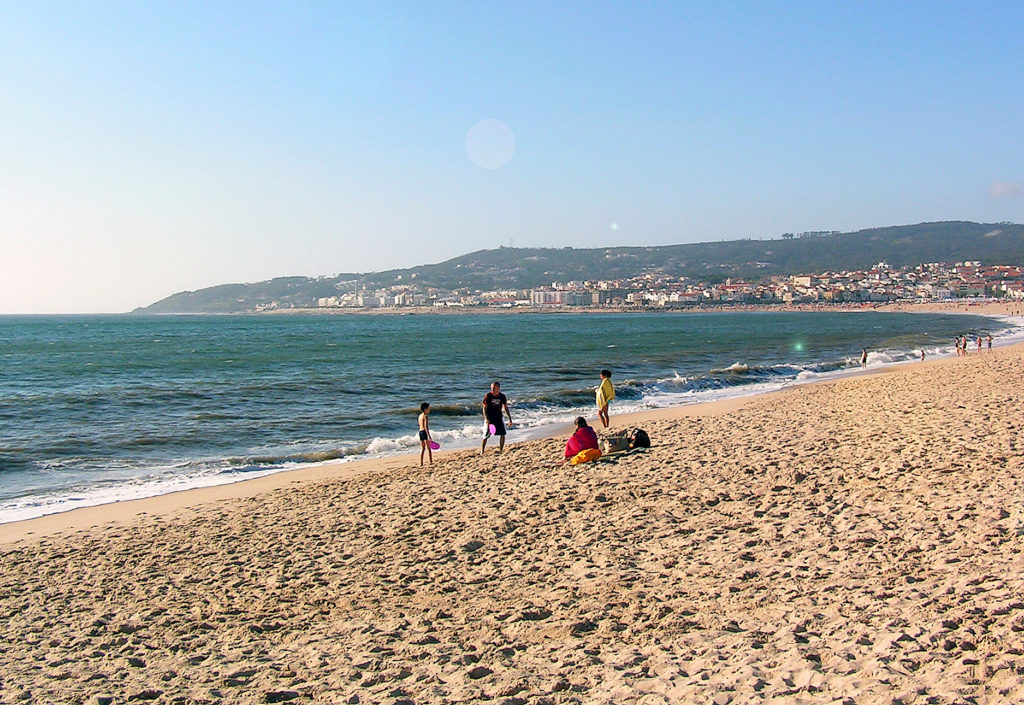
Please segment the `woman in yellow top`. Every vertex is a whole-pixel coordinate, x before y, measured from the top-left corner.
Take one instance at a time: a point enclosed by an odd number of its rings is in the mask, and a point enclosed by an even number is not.
[[[605,428],[609,427],[610,423],[609,408],[610,401],[614,399],[615,395],[614,388],[611,379],[611,372],[606,369],[601,371],[601,383],[596,392],[596,402],[598,409],[599,419]]]

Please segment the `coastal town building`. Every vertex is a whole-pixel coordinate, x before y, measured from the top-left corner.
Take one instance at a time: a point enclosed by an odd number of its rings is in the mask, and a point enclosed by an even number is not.
[[[529,290],[474,290],[466,288],[449,291],[408,282],[373,290],[354,286],[335,295],[317,298],[317,306],[322,309],[372,309],[428,306],[436,308],[557,309],[607,308],[638,309],[679,309],[707,305],[823,304],[878,303],[896,301],[938,301],[958,298],[1003,297],[1024,300],[1024,268],[1007,265],[983,265],[978,260],[952,263],[923,263],[914,267],[895,268],[883,262],[861,271],[824,272],[770,277],[757,281],[696,281],[687,277],[673,277],[655,272],[646,272],[638,276],[604,281],[557,281]]]

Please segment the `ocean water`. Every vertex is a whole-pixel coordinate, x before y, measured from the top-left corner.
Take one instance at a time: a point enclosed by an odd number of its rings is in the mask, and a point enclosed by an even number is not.
[[[861,347],[869,348],[869,367],[917,359],[922,348],[931,356],[952,354],[955,334],[992,335],[1001,341],[1023,337],[1019,320],[960,315],[859,312],[727,312],[711,313],[471,315],[93,316],[0,317],[0,523],[80,507],[239,480],[318,462],[335,462],[418,450],[416,419],[421,400],[432,403],[431,432],[443,450],[476,445],[482,433],[480,403],[492,380],[500,380],[515,420],[509,442],[535,437],[582,414],[594,416],[594,392],[601,368],[611,368],[617,392],[612,414],[755,393],[858,370]]]

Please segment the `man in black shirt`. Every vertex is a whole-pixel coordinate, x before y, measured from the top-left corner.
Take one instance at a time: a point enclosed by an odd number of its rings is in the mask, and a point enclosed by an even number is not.
[[[502,409],[507,416],[510,427],[513,422],[508,408],[506,396],[500,392],[500,386],[499,382],[493,382],[490,390],[483,399],[483,410],[485,421],[485,432],[481,446],[481,455],[483,455],[488,438],[492,435],[497,435],[499,439],[499,453],[503,450],[505,441],[506,429],[502,416]]]

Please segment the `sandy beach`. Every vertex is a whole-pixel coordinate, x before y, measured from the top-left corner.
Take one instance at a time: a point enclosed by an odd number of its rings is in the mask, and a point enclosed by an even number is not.
[[[655,447],[576,467],[561,464],[563,437],[512,445],[504,453],[440,452],[433,467],[419,468],[409,458],[318,468],[235,485],[85,510],[0,527],[0,702],[77,703],[470,703],[745,703],[769,700],[815,703],[1004,703],[1024,701],[1024,469],[1018,444],[1024,383],[1024,346],[938,360],[716,405],[665,410],[634,419],[613,416],[613,426],[643,425]]]
[[[928,301],[781,303],[757,304],[740,302],[732,303],[700,304],[678,309],[632,306],[581,307],[575,306],[524,306],[509,308],[489,306],[463,307],[404,306],[400,307],[279,309],[262,311],[257,314],[274,316],[289,315],[443,315],[516,314],[525,315],[558,313],[569,314],[664,313],[668,315],[692,313],[710,313],[732,311],[814,312],[829,311],[867,311],[968,313],[978,315],[1024,315],[1024,302],[1014,300],[968,299],[944,301]]]

